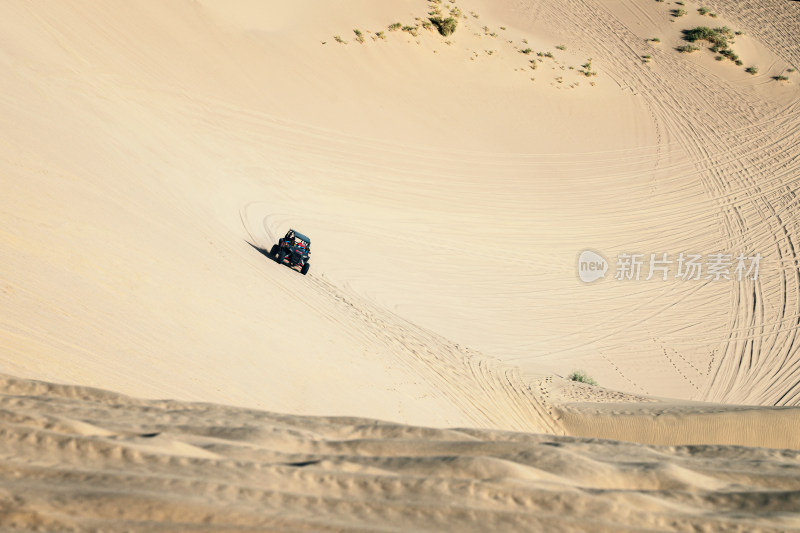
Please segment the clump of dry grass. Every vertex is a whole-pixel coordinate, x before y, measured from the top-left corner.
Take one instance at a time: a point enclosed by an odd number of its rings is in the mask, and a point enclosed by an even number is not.
[[[583,69],[578,71],[584,75],[584,76],[589,77],[596,76],[597,72],[592,70],[592,60],[593,59],[589,58],[586,63],[582,65]]]
[[[444,18],[440,16],[429,17],[430,22],[437,28],[440,34],[444,36],[448,36],[455,32],[457,25],[457,19],[451,16],[451,17]]]
[[[584,383],[593,386],[597,386],[598,384],[595,380],[588,375],[585,371],[581,370],[575,370],[566,378],[572,381]]]

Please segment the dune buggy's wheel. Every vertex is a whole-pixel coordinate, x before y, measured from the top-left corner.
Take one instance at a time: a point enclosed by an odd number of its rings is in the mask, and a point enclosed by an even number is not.
[[[270,251],[270,255],[272,256],[276,256],[279,250],[279,246],[276,244],[277,245],[273,245]]]
[[[301,269],[301,273],[304,275],[306,275],[309,270],[310,266],[309,262],[303,265],[303,266]]]
[[[277,260],[279,263],[283,263],[284,259],[284,254],[282,250],[279,250],[277,256]]]

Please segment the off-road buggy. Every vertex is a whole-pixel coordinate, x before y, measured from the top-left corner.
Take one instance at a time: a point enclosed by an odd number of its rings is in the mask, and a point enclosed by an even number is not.
[[[300,267],[300,271],[303,275],[307,274],[310,267],[309,261],[310,249],[310,239],[304,235],[291,229],[290,229],[284,237],[279,240],[278,244],[274,245],[271,250],[271,255],[276,258],[277,262],[283,264],[288,264],[291,268]]]

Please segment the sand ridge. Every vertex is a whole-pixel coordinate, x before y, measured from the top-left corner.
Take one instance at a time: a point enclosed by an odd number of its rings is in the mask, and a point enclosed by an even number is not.
[[[513,530],[541,529],[619,531],[650,529],[656,531],[703,527],[716,530],[787,531],[800,527],[796,512],[800,465],[797,451],[721,446],[658,447],[592,439],[471,429],[433,429],[351,417],[303,417],[201,403],[140,400],[101,390],[6,378],[2,380],[0,443],[2,475],[0,482],[0,523],[4,529],[167,531],[297,531],[360,530],[387,531],[484,530],[486,524]]]

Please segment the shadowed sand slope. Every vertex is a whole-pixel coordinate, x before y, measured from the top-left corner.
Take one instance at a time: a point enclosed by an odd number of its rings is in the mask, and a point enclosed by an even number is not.
[[[800,456],[796,451],[718,446],[657,447],[598,440],[469,429],[430,429],[357,418],[292,416],[203,403],[139,400],[101,390],[3,378],[0,399],[0,526],[5,530],[48,530],[205,531],[442,531],[530,530],[657,531],[786,531],[800,527]]]

